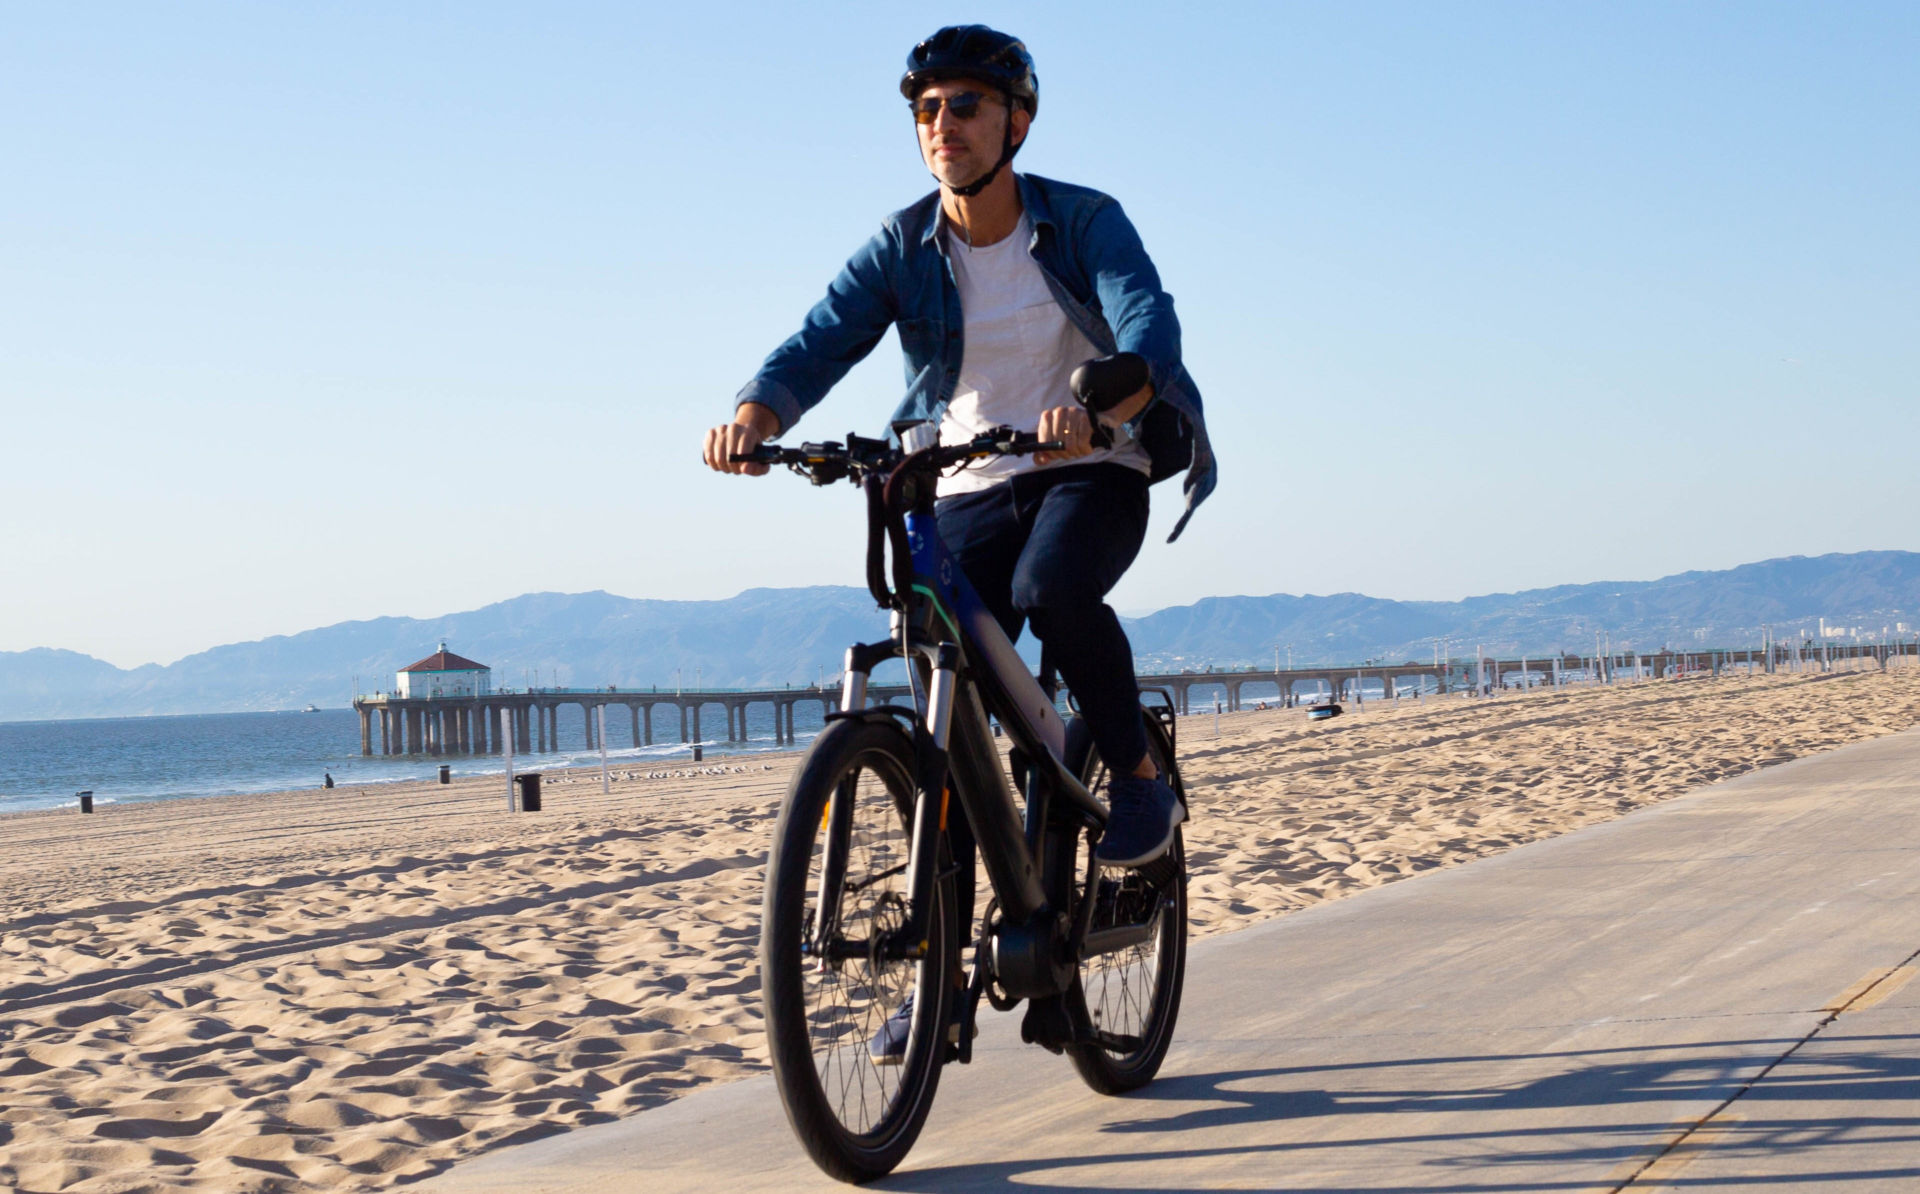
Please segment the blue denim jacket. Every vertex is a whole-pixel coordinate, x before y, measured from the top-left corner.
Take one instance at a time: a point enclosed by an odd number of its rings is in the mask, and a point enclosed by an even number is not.
[[[1016,175],[1020,198],[1034,230],[1030,251],[1063,311],[1100,353],[1137,352],[1149,365],[1156,399],[1128,426],[1150,455],[1155,483],[1185,470],[1186,509],[1168,539],[1177,538],[1192,513],[1215,487],[1216,467],[1204,424],[1200,395],[1181,362],[1181,336],[1173,306],[1133,226],[1115,200],[1097,191],[1030,175]],[[939,419],[954,392],[962,363],[962,312],[941,232],[938,191],[886,219],[879,233],[855,253],[795,334],[773,351],[736,400],[772,409],[785,432],[875,347],[890,326],[898,328],[908,388],[893,421]]]

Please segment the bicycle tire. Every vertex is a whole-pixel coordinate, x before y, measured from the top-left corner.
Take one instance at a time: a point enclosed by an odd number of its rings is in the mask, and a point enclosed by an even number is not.
[[[905,915],[905,863],[910,852],[915,770],[910,739],[897,725],[849,720],[832,723],[809,749],[787,793],[770,852],[762,921],[761,962],[763,1002],[774,1076],[789,1122],[812,1160],[829,1175],[856,1184],[884,1175],[898,1165],[916,1141],[936,1092],[944,1058],[955,943],[952,879],[936,884],[932,931],[921,959],[880,963],[873,957],[844,959],[836,967],[808,955],[805,945],[820,896],[831,799],[838,788],[849,792],[852,807],[836,914],[843,939],[871,941]],[[906,1056],[898,1066],[875,1066],[868,1055],[868,1042],[909,991],[915,1002]]]
[[[1093,928],[1119,921],[1136,923],[1144,902],[1150,899],[1158,905],[1151,947],[1137,946],[1125,952],[1081,960],[1067,995],[1095,1028],[1138,1039],[1139,1046],[1123,1054],[1098,1043],[1069,1044],[1066,1051],[1083,1081],[1097,1093],[1117,1095],[1140,1088],[1154,1079],[1171,1045],[1183,990],[1187,945],[1187,878],[1183,833],[1178,830],[1166,856],[1147,867],[1131,871],[1102,873]],[[1069,759],[1081,756],[1079,775],[1092,791],[1106,771],[1082,724],[1069,747]],[[1167,781],[1184,797],[1184,788],[1161,727],[1147,716],[1148,746]],[[1088,846],[1083,834],[1075,854],[1077,873],[1084,873]]]

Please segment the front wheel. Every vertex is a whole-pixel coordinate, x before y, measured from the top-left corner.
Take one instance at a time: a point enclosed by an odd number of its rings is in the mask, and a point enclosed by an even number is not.
[[[1183,832],[1178,831],[1167,854],[1146,867],[1124,871],[1102,870],[1095,885],[1095,903],[1088,941],[1097,941],[1102,932],[1123,934],[1129,941],[1123,948],[1082,958],[1066,998],[1078,1003],[1101,1040],[1067,1047],[1073,1064],[1087,1086],[1103,1094],[1119,1094],[1142,1087],[1155,1077],[1170,1047],[1182,995],[1187,946],[1186,899],[1187,879]],[[1159,724],[1147,718],[1149,748],[1164,778],[1184,796],[1176,765]],[[1081,740],[1085,760],[1079,772],[1090,792],[1105,783],[1107,769],[1089,743]],[[1083,834],[1076,855],[1077,874],[1084,875],[1090,848]]]
[[[769,861],[761,943],[763,998],[774,1075],[790,1124],[819,1168],[842,1180],[860,1183],[888,1173],[906,1156],[923,1125],[937,1087],[945,1046],[955,942],[951,879],[936,884],[928,938],[918,958],[897,957],[897,944],[911,917],[909,878],[915,791],[912,745],[899,726],[850,720],[834,722],[812,745],[785,799]],[[870,1044],[911,999],[905,1054],[875,1059]]]

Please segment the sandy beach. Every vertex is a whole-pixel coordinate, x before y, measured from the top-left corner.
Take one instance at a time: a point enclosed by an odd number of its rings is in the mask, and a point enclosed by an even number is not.
[[[0,817],[0,1191],[124,1191],[374,1189],[433,1174],[471,1153],[631,1113],[763,1065],[754,952],[765,846],[795,754],[650,770],[620,768],[607,795],[596,770],[549,776],[546,812],[509,815],[501,778],[109,806],[90,818],[69,810]],[[1301,711],[1252,711],[1182,719],[1180,748],[1197,818],[1189,828],[1194,933],[1205,935],[1590,824],[1731,776],[1920,723],[1920,667],[1817,674],[1682,680],[1498,696],[1376,703],[1329,722],[1309,723]]]

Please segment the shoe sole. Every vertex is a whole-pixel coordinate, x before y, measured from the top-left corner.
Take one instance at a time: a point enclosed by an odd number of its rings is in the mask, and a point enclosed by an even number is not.
[[[891,1067],[903,1064],[904,1050],[901,1054],[869,1055],[871,1064],[877,1067]],[[959,1045],[959,1023],[949,1024],[947,1036],[949,1045]],[[977,1023],[973,1030],[972,1037],[978,1039],[979,1029]]]
[[[1154,848],[1134,858],[1125,860],[1116,860],[1100,857],[1097,850],[1095,857],[1101,867],[1109,869],[1135,869],[1153,862],[1165,855],[1172,845],[1178,826],[1185,820],[1185,811],[1183,806],[1176,802],[1165,838]]]

